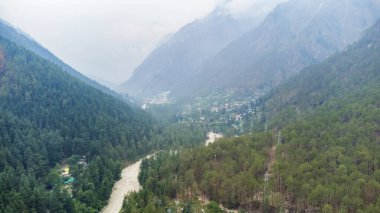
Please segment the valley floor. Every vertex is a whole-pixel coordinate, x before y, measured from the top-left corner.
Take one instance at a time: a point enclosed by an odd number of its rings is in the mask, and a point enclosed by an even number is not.
[[[111,213],[118,212],[122,209],[123,201],[125,196],[132,192],[136,192],[140,190],[141,186],[138,180],[138,176],[140,171],[140,167],[142,160],[141,158],[139,161],[133,164],[126,167],[122,170],[121,179],[114,184],[113,190],[109,200],[107,206],[102,209],[101,213]],[[208,137],[205,143],[206,146],[213,143],[218,139],[223,137],[223,135],[212,132],[209,132],[207,136]],[[151,155],[147,156],[148,159]]]

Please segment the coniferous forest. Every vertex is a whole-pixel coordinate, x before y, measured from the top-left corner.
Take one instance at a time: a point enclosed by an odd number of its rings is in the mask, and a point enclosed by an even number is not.
[[[148,114],[136,108],[129,106],[122,101],[95,89],[72,77],[57,66],[24,49],[5,39],[1,38],[0,43],[1,80],[0,87],[0,132],[1,139],[0,160],[0,211],[7,212],[47,212],[95,212],[99,210],[105,205],[110,194],[114,182],[119,179],[122,166],[125,160],[132,161],[145,154],[169,145],[189,145],[193,141],[201,141],[205,136],[204,131],[196,127],[187,129],[194,134],[184,136],[186,131],[178,127],[160,127],[156,121]],[[71,164],[73,178],[77,179],[69,193],[60,177],[57,166],[64,161]],[[86,166],[78,163],[83,155],[86,160]]]
[[[140,181],[146,191],[131,195],[124,202],[124,212],[153,212],[177,209],[171,200],[176,199],[184,200],[183,209],[189,202],[195,212],[207,209],[207,200],[212,200],[223,205],[224,209],[239,209],[243,211],[256,210],[264,212],[281,212],[286,209],[297,212],[307,209],[313,212],[377,212],[380,208],[379,198],[380,186],[380,160],[378,154],[380,150],[380,66],[379,62],[380,34],[380,21],[365,33],[363,39],[343,52],[333,56],[322,64],[309,68],[262,99],[263,104],[258,107],[257,126],[263,126],[248,136],[221,140],[210,146],[177,153],[163,153],[142,163],[140,177]],[[266,170],[271,177],[265,182]],[[265,123],[270,127],[266,132],[263,128]],[[156,200],[166,201],[161,203]],[[145,196],[149,198],[147,203]]]
[[[231,0],[218,5],[210,14],[185,26],[157,46],[135,71],[134,84],[123,83],[119,89],[128,88],[141,98],[116,92],[79,73],[28,36],[0,19],[0,213],[66,213],[76,212],[169,213],[222,213],[226,212],[273,213],[297,212],[314,213],[380,213],[380,18],[380,2],[373,0],[344,0],[339,4],[332,0],[310,0],[308,4],[299,0],[284,1],[259,16],[240,18],[232,13],[228,5],[236,0]],[[106,210],[113,199],[119,203]],[[161,85],[161,82],[171,82],[176,85]],[[173,89],[165,92],[160,88]]]

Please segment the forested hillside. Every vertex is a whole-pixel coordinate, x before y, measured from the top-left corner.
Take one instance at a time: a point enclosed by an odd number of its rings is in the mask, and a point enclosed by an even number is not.
[[[159,125],[150,115],[143,111],[130,106],[120,99],[96,89],[67,73],[58,65],[47,60],[9,40],[0,36],[0,212],[96,212],[103,208],[109,198],[114,182],[120,178],[121,169],[125,161],[131,162],[150,152],[167,147],[193,146],[198,144],[204,140],[206,133],[204,129],[196,125],[185,126]],[[61,170],[66,167],[70,169],[69,178],[61,174]]]
[[[375,85],[379,81],[380,65],[380,31],[380,20],[371,29],[367,30],[362,39],[354,44],[346,48],[344,51],[333,56],[321,64],[307,68],[298,75],[290,79],[285,83],[275,89],[265,97],[263,99],[264,104],[263,109],[259,109],[264,113],[259,113],[263,120],[262,121],[268,120],[273,125],[279,125],[298,115],[311,112],[316,108],[324,104],[330,100],[335,100],[340,98],[367,85]]]
[[[341,99],[330,101],[324,106],[320,108],[312,115],[304,116],[291,123],[283,129],[281,143],[277,149],[277,162],[274,169],[273,190],[287,195],[285,200],[293,207],[297,209],[305,209],[309,208],[316,209],[329,208],[349,212],[360,212],[359,209],[373,212],[380,207],[378,199],[380,186],[379,171],[380,166],[378,156],[380,149],[380,139],[379,135],[380,123],[380,88],[378,84],[370,84],[361,90],[350,94]]]
[[[47,60],[57,65],[74,77],[79,79],[87,84],[92,86],[106,93],[114,96],[121,97],[115,92],[110,89],[83,75],[61,60],[49,51],[42,46],[36,41],[32,38],[20,30],[15,28],[3,20],[0,19],[0,36],[1,36],[17,44],[18,45],[22,46],[38,55]]]
[[[379,196],[380,188],[380,160],[378,154],[380,150],[380,68],[379,60],[380,48],[380,20],[365,35],[359,42],[327,60],[325,63],[311,67],[272,93],[272,97],[266,100],[268,104],[260,116],[281,111],[280,116],[262,118],[263,123],[272,123],[269,132],[257,133],[242,137],[217,142],[211,146],[181,153],[161,155],[143,163],[140,180],[147,191],[146,195],[154,200],[164,200],[164,206],[156,202],[142,202],[144,194],[135,194],[125,200],[124,212],[131,212],[130,209],[142,210],[152,208],[165,209],[174,208],[170,198],[179,198],[185,202],[184,207],[199,208],[198,196],[205,201],[205,196],[228,207],[249,210],[257,209],[263,212],[280,211],[286,209],[298,212],[305,210],[313,212],[377,212],[380,208]],[[163,176],[161,172],[174,174]],[[129,199],[140,204],[135,206]],[[268,175],[263,175],[266,169]],[[266,177],[270,180],[265,182]]]
[[[110,193],[114,181],[119,178],[122,160],[127,159],[132,160],[158,146],[151,138],[156,128],[156,123],[150,116],[143,112],[133,109],[122,101],[93,88],[72,77],[58,66],[3,38],[0,38],[0,172],[0,212],[71,212],[76,211],[89,212],[99,210],[105,203]],[[63,182],[60,178],[56,165],[64,160],[72,166],[72,175],[77,180],[73,184],[71,192],[64,190]],[[85,162],[81,165],[77,162],[85,155]]]

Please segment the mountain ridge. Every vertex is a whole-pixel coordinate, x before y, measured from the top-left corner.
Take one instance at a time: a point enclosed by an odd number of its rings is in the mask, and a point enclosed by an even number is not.
[[[158,153],[155,158],[145,159],[142,163],[139,179],[144,190],[127,196],[124,201],[123,212],[142,211],[149,209],[163,212],[179,204],[190,210],[212,212],[222,212],[227,208],[237,211],[255,212],[377,212],[380,208],[379,198],[380,180],[380,163],[378,154],[380,149],[380,18],[357,42],[319,64],[308,67],[279,86],[266,101],[281,102],[278,108],[283,113],[279,118],[267,116],[276,111],[266,107],[255,112],[265,126],[260,130],[251,132],[247,135],[221,139],[211,145],[183,151],[178,154],[170,151]],[[153,205],[157,198],[166,201],[164,205]],[[200,202],[187,202],[193,198],[199,198]],[[143,201],[142,196],[149,197]]]
[[[316,108],[321,106],[330,101],[337,100],[351,92],[359,90],[364,85],[374,85],[380,80],[379,71],[380,63],[375,60],[380,57],[380,19],[372,27],[366,30],[362,38],[342,51],[332,56],[322,63],[305,68],[302,72],[288,80],[272,91],[265,99],[265,117],[275,120],[271,125],[284,125],[284,115],[295,118],[302,114],[311,112]]]
[[[13,25],[2,19],[0,19],[0,36],[1,36],[22,46],[34,52],[38,55],[58,65],[65,71],[89,85],[102,91],[108,94],[112,95],[116,97],[122,98],[121,96],[112,90],[105,86],[93,80],[77,71],[69,65],[64,62],[40,44],[34,39],[29,35],[21,30],[13,26]]]
[[[156,126],[155,120],[147,113],[129,105],[119,98],[109,95],[78,79],[62,69],[62,67],[5,38],[0,35],[0,61],[2,65],[0,75],[0,205],[0,212],[96,212],[104,206],[112,189],[113,182],[119,178],[121,169],[121,162],[127,159],[132,160],[149,151],[159,144],[150,140]],[[66,178],[60,174],[59,166],[66,163],[70,165],[70,175],[75,181],[75,188],[71,185],[65,185]],[[82,166],[77,163],[81,157],[83,162]],[[97,174],[96,177],[89,174]],[[98,187],[87,187],[93,185]]]
[[[372,0],[361,1],[353,0],[347,0],[338,3],[332,0],[321,0],[306,2],[299,0],[291,0],[278,5],[258,27],[246,33],[223,49],[213,58],[205,63],[186,84],[177,89],[177,94],[172,95],[179,97],[183,96],[187,97],[196,95],[205,91],[228,87],[247,87],[254,88],[265,87],[270,88],[275,86],[284,80],[297,73],[305,67],[312,64],[316,64],[360,38],[363,31],[371,26],[379,17],[380,6],[379,2]]]
[[[120,86],[120,89],[135,96],[153,96],[163,92],[169,91],[181,85],[191,76],[192,72],[206,60],[210,58],[227,45],[231,41],[235,39],[250,28],[248,26],[256,25],[264,18],[259,16],[255,17],[248,17],[237,19],[227,12],[224,8],[218,7],[206,17],[202,19],[196,20],[191,23],[184,26],[167,40],[156,48],[135,70],[131,78]]]

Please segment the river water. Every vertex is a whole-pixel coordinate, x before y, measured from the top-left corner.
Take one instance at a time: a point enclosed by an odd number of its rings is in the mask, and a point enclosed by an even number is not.
[[[103,208],[101,212],[106,213],[117,213],[121,210],[124,198],[127,194],[134,191],[138,191],[141,187],[138,180],[138,176],[140,168],[141,162],[143,160],[139,160],[139,161],[133,164],[126,167],[122,170],[121,179],[114,184],[113,190],[107,206]]]
[[[115,183],[109,200],[107,206],[104,207],[101,212],[104,213],[117,213],[121,210],[123,202],[125,196],[131,192],[138,191],[141,187],[138,180],[138,176],[140,169],[141,162],[141,158],[139,161],[133,164],[128,166],[123,169],[121,175],[121,179]],[[218,139],[223,137],[223,135],[212,132],[207,133],[207,139],[205,142],[206,146],[213,143]],[[147,156],[148,158],[151,156]]]

